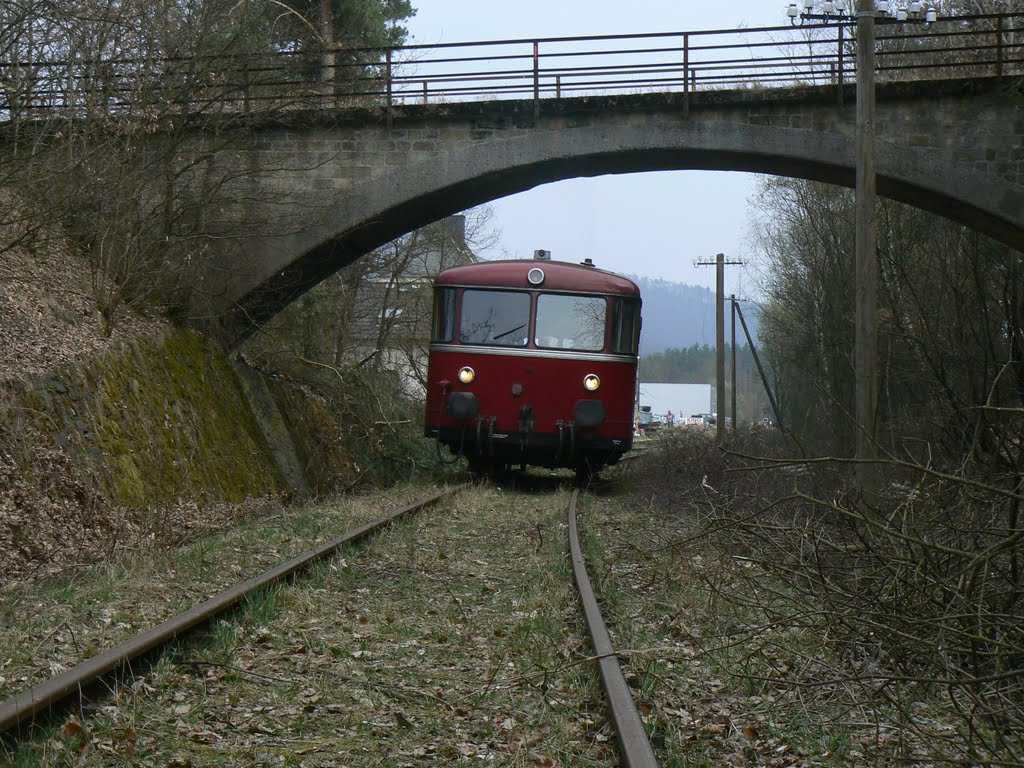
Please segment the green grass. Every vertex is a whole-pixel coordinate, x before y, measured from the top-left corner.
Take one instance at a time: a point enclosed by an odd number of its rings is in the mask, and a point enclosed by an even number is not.
[[[276,614],[287,599],[288,585],[279,582],[250,593],[246,595],[241,604],[236,620],[245,625],[261,627],[272,624]]]

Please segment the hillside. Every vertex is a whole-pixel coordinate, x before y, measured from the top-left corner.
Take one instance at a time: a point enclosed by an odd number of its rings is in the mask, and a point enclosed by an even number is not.
[[[713,346],[716,342],[715,293],[707,288],[657,279],[632,276],[640,286],[643,299],[643,327],[640,352],[642,356],[663,352],[670,348],[682,349],[695,344]],[[750,308],[743,306],[744,316],[756,342],[757,320],[755,313]],[[727,304],[726,311],[726,340],[728,344],[731,332]],[[741,348],[746,342],[737,323],[737,343]]]
[[[166,325],[160,320],[152,320],[129,314],[119,319],[110,337],[104,334],[102,322],[90,294],[92,277],[87,264],[57,242],[48,242],[31,250],[18,246],[0,251],[0,382],[44,373],[110,348],[127,339],[159,333]]]
[[[203,534],[276,509],[298,497],[329,494],[410,477],[414,470],[434,467],[433,446],[425,441],[412,416],[395,416],[396,402],[377,396],[369,413],[364,392],[373,385],[365,375],[340,384],[332,374],[325,384],[306,372],[299,378],[264,374],[194,331],[159,320],[122,312],[109,337],[92,299],[91,270],[69,251],[36,241],[33,251],[0,242],[0,563],[0,590],[12,579],[61,572],[70,567],[154,548],[175,546]]]
[[[197,336],[172,328],[163,320],[123,314],[108,337],[91,296],[92,279],[88,265],[54,241],[29,249],[0,242],[0,562],[4,563],[0,584],[29,573],[41,574],[149,546],[173,545],[187,537],[252,514],[255,504],[224,503],[226,494],[216,493],[215,481],[238,467],[224,446],[237,444],[256,453],[233,432],[230,444],[211,429],[217,403],[227,398],[228,430],[239,421],[240,395],[235,377],[217,373],[225,367]],[[151,476],[169,462],[191,471],[197,493],[171,471],[165,473],[181,492],[157,498]],[[217,476],[200,489],[198,480],[206,469]],[[129,492],[143,486],[142,503],[132,503]],[[195,440],[198,427],[209,437],[207,444]],[[273,485],[264,481],[264,499]]]

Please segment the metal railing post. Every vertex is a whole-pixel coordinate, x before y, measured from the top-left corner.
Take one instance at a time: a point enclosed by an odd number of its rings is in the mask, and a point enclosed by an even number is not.
[[[683,108],[684,113],[689,113],[690,91],[689,49],[689,33],[683,33],[683,85],[684,89]]]
[[[1000,14],[997,18],[996,33],[996,74],[1000,79],[1003,75],[1003,58],[1004,54],[1003,45],[1003,15]]]
[[[244,79],[243,102],[243,109],[246,114],[251,113],[252,109],[251,95],[252,83],[249,58],[246,56],[244,64]]]
[[[428,84],[425,79],[422,83],[422,98],[423,104],[428,104]]]
[[[386,83],[387,105],[388,112],[390,116],[393,103],[392,76],[392,49],[388,48],[386,51]]]
[[[837,96],[839,105],[842,105],[844,101],[843,89],[844,83],[844,56],[843,52],[844,36],[844,27],[840,23],[837,27],[837,70]]]
[[[533,41],[533,84],[534,100],[533,109],[534,113],[533,117],[535,126],[539,123],[540,111],[539,56],[539,41]]]

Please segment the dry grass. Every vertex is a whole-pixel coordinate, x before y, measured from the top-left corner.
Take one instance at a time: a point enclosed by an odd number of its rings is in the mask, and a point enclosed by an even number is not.
[[[186,645],[74,722],[53,725],[9,755],[19,765],[186,765],[407,766],[429,765],[604,766],[618,761],[575,600],[565,549],[564,516],[569,490],[564,478],[538,474],[517,489],[482,486],[460,495],[453,504],[396,526],[367,545],[348,550],[292,587],[265,594],[210,630],[201,643]],[[840,615],[801,586],[797,547],[785,558],[749,532],[806,538],[807,531],[782,525],[789,492],[809,481],[807,471],[733,472],[738,463],[713,448],[709,436],[695,429],[676,441],[650,441],[656,449],[640,460],[608,472],[580,502],[580,525],[593,579],[662,766],[1021,765],[1011,750],[994,759],[969,757],[994,743],[977,711],[969,721],[947,688],[930,684],[891,653],[896,638],[850,633],[850,615]],[[236,545],[188,550],[212,574]],[[344,515],[331,505],[302,513],[307,522],[330,518],[340,524]],[[133,581],[130,590],[158,603],[156,582]],[[40,614],[77,603],[69,594],[57,602],[31,604]],[[256,527],[247,537],[280,542],[280,534]],[[85,614],[107,603],[92,591]],[[298,534],[283,519],[277,525],[287,541]],[[772,450],[759,434],[749,451]],[[816,477],[817,491],[840,479]],[[67,635],[57,616],[47,626]]]
[[[43,680],[247,577],[251,576],[318,543],[373,518],[394,507],[425,495],[424,488],[410,485],[372,496],[344,498],[323,507],[264,508],[259,516],[230,529],[194,539],[176,548],[141,547],[137,550],[121,549],[109,560],[96,565],[65,569],[61,575],[9,583],[0,592],[0,698],[5,698]],[[196,530],[214,521],[195,520]]]
[[[82,466],[75,466],[69,452],[32,428],[32,421],[41,414],[26,409],[24,403],[4,391],[6,383],[47,375],[109,350],[131,338],[159,335],[166,327],[166,321],[128,313],[110,335],[106,334],[91,289],[94,283],[87,260],[71,248],[55,224],[33,229],[36,219],[7,188],[0,187],[0,563],[4,563],[0,583],[37,571],[78,565],[104,556],[119,539],[131,539],[138,525],[119,512],[111,512],[99,497],[95,481]],[[0,677],[4,673],[0,658]]]
[[[896,482],[880,513],[885,525],[870,529],[854,510],[848,466],[837,463],[807,464],[798,459],[781,467],[746,459],[741,455],[784,456],[790,451],[763,432],[751,434],[723,453],[701,434],[686,429],[661,445],[645,466],[633,466],[629,509],[599,503],[591,511],[608,577],[604,589],[615,592],[620,644],[634,648],[634,672],[656,718],[659,735],[680,765],[1024,765],[1018,721],[1022,710],[1020,694],[1019,619],[1000,609],[1015,593],[1000,590],[1011,574],[1013,536],[1004,540],[995,515],[986,530],[972,509],[986,497],[978,487],[951,489],[948,483],[916,486],[910,498]],[[959,573],[964,561],[991,562],[983,589],[971,595]],[[949,548],[951,532],[958,533],[967,558]],[[956,615],[970,606],[969,622]],[[629,527],[644,520],[641,534]]]
[[[430,511],[416,520],[397,525],[364,547],[355,547],[292,586],[259,597],[232,619],[215,625],[203,642],[165,656],[152,671],[119,690],[106,702],[62,733],[50,729],[12,755],[21,765],[447,765],[466,764],[611,766],[617,762],[584,639],[580,635],[565,551],[564,514],[569,492],[554,478],[530,496],[486,486],[460,496],[451,508]],[[227,549],[204,553],[210,562],[222,558]]]

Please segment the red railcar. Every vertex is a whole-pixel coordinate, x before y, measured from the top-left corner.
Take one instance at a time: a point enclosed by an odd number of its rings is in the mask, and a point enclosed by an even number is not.
[[[632,447],[641,305],[639,287],[627,278],[595,268],[589,261],[577,264],[536,259],[476,263],[445,270],[435,280],[433,325],[426,396],[425,434],[467,458],[474,471],[500,470],[516,464],[572,468],[587,474],[616,461]]]

